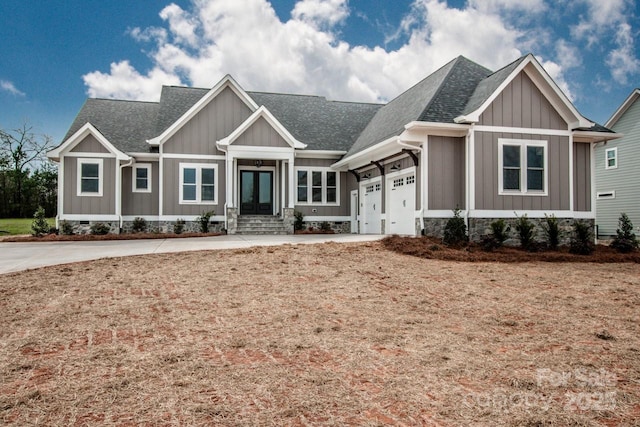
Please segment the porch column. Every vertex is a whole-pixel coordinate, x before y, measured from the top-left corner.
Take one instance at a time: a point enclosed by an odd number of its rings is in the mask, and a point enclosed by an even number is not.
[[[288,165],[288,182],[289,194],[290,196],[288,202],[288,207],[292,209],[294,208],[294,157],[293,153],[289,156]]]
[[[280,193],[281,195],[280,200],[281,198],[280,209],[281,211],[287,206],[286,201],[286,174],[285,169],[287,164],[285,160],[281,160],[280,163],[281,167],[280,168],[280,184],[281,189]]]
[[[227,207],[234,207],[233,200],[233,180],[234,158],[227,152],[226,169],[226,181],[225,190]]]

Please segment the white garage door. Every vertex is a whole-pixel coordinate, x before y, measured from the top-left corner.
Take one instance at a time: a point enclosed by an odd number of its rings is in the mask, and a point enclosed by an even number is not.
[[[366,185],[364,188],[364,199],[363,203],[364,215],[363,234],[381,234],[381,182]]]
[[[415,172],[410,174],[393,178],[389,178],[387,182],[387,189],[388,199],[387,210],[389,213],[389,224],[387,234],[415,235]]]

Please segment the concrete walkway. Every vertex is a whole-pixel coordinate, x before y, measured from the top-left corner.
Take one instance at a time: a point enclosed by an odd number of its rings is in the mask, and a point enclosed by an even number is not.
[[[30,242],[18,243],[0,242],[0,274],[19,271],[46,266],[104,258],[146,254],[206,250],[228,249],[289,244],[306,244],[330,242],[358,242],[378,240],[384,237],[379,235],[315,235],[283,235],[271,236],[227,235],[210,237],[134,240],[92,241],[58,242]]]

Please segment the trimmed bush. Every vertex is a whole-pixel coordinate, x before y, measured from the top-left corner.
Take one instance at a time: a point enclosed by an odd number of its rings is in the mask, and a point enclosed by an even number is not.
[[[203,233],[208,233],[209,231],[209,227],[210,219],[215,213],[215,211],[209,211],[207,212],[203,212],[200,216],[196,218],[196,221],[199,222],[200,226],[200,231]]]
[[[304,224],[303,219],[304,221],[304,216],[302,212],[296,210],[294,213],[295,220],[294,223],[294,230],[301,230],[304,228]]]
[[[443,235],[443,243],[449,246],[456,246],[464,244],[468,241],[466,221],[460,216],[460,209],[457,208],[453,210],[454,216],[448,219],[447,223],[446,223]]]
[[[593,236],[590,227],[586,224],[580,221],[574,220],[573,227],[573,234],[570,245],[570,252],[575,254],[584,255],[589,255],[593,252],[594,248]]]
[[[547,245],[549,249],[556,250],[559,244],[559,224],[557,219],[555,215],[547,216],[545,213],[545,219],[543,223],[542,222],[542,227],[545,232]]]
[[[63,235],[73,235],[74,233],[73,225],[64,219],[60,224],[60,229]]]
[[[627,253],[638,249],[639,243],[633,230],[633,225],[626,213],[622,213],[619,218],[618,224],[618,228],[616,231],[617,236],[616,237],[611,244],[611,247],[615,248],[618,252]]]
[[[499,219],[492,222],[491,225],[492,232],[488,235],[484,236],[481,240],[481,245],[483,249],[487,251],[491,251],[502,246],[504,242],[509,238],[508,234],[510,231],[510,227],[506,223],[505,219]]]
[[[176,234],[182,234],[184,230],[185,222],[183,219],[177,219],[174,225],[173,226],[173,232]]]
[[[38,237],[40,237],[50,232],[50,227],[47,221],[44,208],[39,206],[34,214],[34,218],[31,225],[32,235]]]
[[[523,249],[529,250],[533,249],[535,241],[534,240],[534,232],[535,226],[528,218],[526,214],[523,215],[517,218],[515,228],[518,233],[520,241],[520,244]]]
[[[91,225],[90,228],[91,234],[96,235],[105,235],[109,233],[110,231],[110,226],[107,224],[102,223],[98,222]]]
[[[138,233],[138,232],[142,233],[146,232],[147,228],[147,222],[144,218],[140,217],[136,217],[133,221],[132,228],[132,232],[134,233]]]

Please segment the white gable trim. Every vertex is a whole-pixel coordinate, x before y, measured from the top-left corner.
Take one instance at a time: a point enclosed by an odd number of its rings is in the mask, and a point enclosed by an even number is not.
[[[161,145],[165,142],[194,117],[198,113],[220,94],[224,89],[229,88],[249,107],[251,111],[255,111],[258,107],[254,100],[246,93],[230,75],[227,75],[221,80],[185,113],[175,122],[160,135],[147,141],[150,145],[155,146]]]
[[[83,126],[64,142],[60,145],[47,153],[47,157],[56,161],[63,155],[68,153],[77,145],[84,140],[87,136],[91,135],[97,139],[111,154],[109,157],[115,157],[119,160],[131,160],[130,156],[120,151],[103,136],[91,123],[88,122]],[[104,156],[105,153],[91,153],[91,155],[95,157]]]
[[[241,135],[255,123],[260,118],[264,118],[269,124],[285,141],[290,147],[297,149],[304,149],[307,145],[302,143],[293,137],[290,133],[269,111],[265,106],[261,106],[237,128],[228,136],[215,143],[221,151],[226,151],[226,147],[233,144],[237,139]]]
[[[456,117],[454,120],[457,123],[478,123],[481,115],[494,101],[497,97],[515,78],[519,74],[524,71],[552,105],[569,124],[570,129],[582,127],[590,128],[595,124],[581,115],[551,77],[548,74],[532,54],[528,54],[525,58],[487,99],[478,109],[466,115]]]
[[[605,124],[605,127],[609,128],[615,125],[622,116],[633,104],[640,96],[640,89],[636,88],[632,92],[611,117]]]

